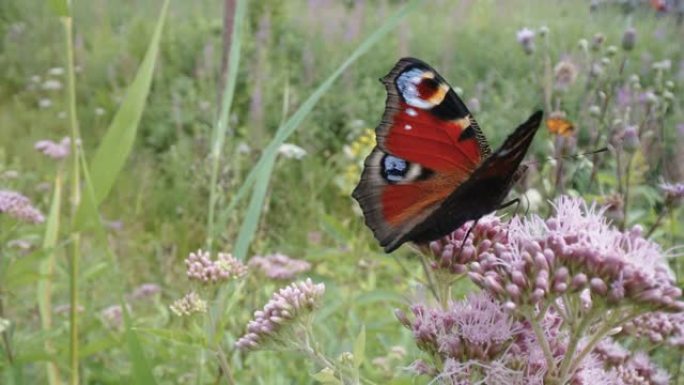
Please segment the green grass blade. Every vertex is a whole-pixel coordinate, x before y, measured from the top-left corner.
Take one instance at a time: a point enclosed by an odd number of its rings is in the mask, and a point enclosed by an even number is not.
[[[241,50],[242,35],[244,20],[246,19],[247,1],[243,0],[238,0],[235,7],[235,11],[229,57],[228,69],[223,92],[221,109],[212,135],[213,139],[213,143],[211,155],[212,159],[212,166],[210,178],[210,195],[208,212],[207,233],[207,246],[210,251],[216,231],[215,220],[215,212],[217,196],[219,190],[217,184],[220,162],[223,150],[229,115],[232,104],[236,82]]]
[[[277,152],[273,152],[266,160],[263,167],[260,168],[247,211],[239,232],[233,252],[237,259],[245,259],[248,247],[257,229],[262,210],[267,193],[271,174],[276,160]]]
[[[128,349],[132,367],[132,379],[134,384],[156,384],[150,364],[145,355],[138,337],[133,328],[129,313],[126,307],[124,299],[124,285],[116,286],[121,305],[124,318],[124,323],[126,344]],[[122,276],[121,271],[118,265],[116,256],[107,239],[107,235],[104,227],[97,212],[95,190],[89,167],[84,154],[81,150],[80,155],[81,168],[84,182],[85,192],[83,199],[84,206],[89,208],[86,213],[90,212],[94,213],[93,217],[87,219],[96,225],[93,226],[95,236],[98,244],[105,245],[105,250],[110,258],[116,276]]]
[[[360,44],[351,54],[310,96],[284,124],[280,126],[274,137],[264,151],[256,166],[251,170],[243,184],[231,201],[228,207],[223,214],[225,219],[244,196],[258,178],[267,185],[278,149],[293,133],[337,79],[346,69],[378,42],[389,32],[398,25],[401,19],[411,12],[421,0],[413,0],[404,6],[392,16],[381,26]],[[245,259],[247,248],[253,237],[256,227],[254,223],[260,216],[266,194],[264,186],[260,186],[260,190],[255,188],[248,212],[244,220],[237,238],[234,254],[239,259]]]
[[[55,178],[54,190],[49,213],[46,223],[46,227],[43,242],[43,249],[47,254],[44,260],[40,262],[39,270],[41,278],[38,283],[37,292],[37,299],[42,328],[45,333],[49,332],[52,327],[52,307],[51,303],[52,293],[52,283],[56,260],[56,248],[60,225],[63,179],[61,169]],[[58,368],[54,362],[47,362],[46,366],[48,381],[49,385],[57,385],[61,384]],[[46,341],[45,345],[46,351],[52,351],[52,346],[50,341]]]
[[[165,0],[156,25],[153,35],[144,58],[133,81],[129,87],[126,96],[111,123],[95,154],[91,163],[91,173],[95,197],[95,205],[98,206],[108,195],[124,165],[132,149],[137,132],[138,125],[142,115],[152,80],[162,32],[166,17],[169,0]],[[94,214],[86,215],[84,206],[80,206],[76,219],[76,228],[83,228],[85,218]]]

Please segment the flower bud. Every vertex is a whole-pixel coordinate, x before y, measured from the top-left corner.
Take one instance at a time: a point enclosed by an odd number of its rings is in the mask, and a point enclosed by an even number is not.
[[[609,56],[613,56],[618,52],[618,48],[616,46],[612,45],[608,47],[606,53]]]
[[[589,114],[594,117],[599,117],[601,114],[601,108],[597,105],[591,105],[588,110]]]
[[[580,39],[578,42],[578,48],[584,51],[587,51],[588,49],[589,44],[587,40],[585,39]]]
[[[628,27],[624,32],[622,38],[622,48],[626,51],[630,51],[634,48],[636,41],[636,30],[632,27]]]
[[[598,33],[593,36],[591,44],[591,49],[594,51],[598,51],[601,47],[605,41],[605,37],[602,33]]]
[[[590,280],[590,286],[591,290],[597,294],[601,295],[605,295],[607,292],[608,288],[606,284],[601,278],[595,277]]]
[[[639,127],[632,125],[625,127],[622,136],[622,147],[626,152],[630,153],[634,153],[639,147],[639,136],[637,131]]]

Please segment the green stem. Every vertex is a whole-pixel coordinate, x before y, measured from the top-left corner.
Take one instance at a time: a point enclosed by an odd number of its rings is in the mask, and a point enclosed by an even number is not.
[[[555,364],[550,348],[549,344],[544,333],[531,308],[524,313],[524,315],[529,321],[531,325],[536,337],[540,344],[544,353],[547,365],[547,374],[555,372]]]
[[[594,317],[594,313],[592,309],[585,317],[583,317],[578,326],[573,330],[567,350],[560,367],[560,372],[559,376],[560,380],[559,384],[564,384],[567,376],[568,376],[570,367],[578,344],[584,332]]]
[[[633,156],[630,154],[627,159],[626,165],[625,176],[625,181],[623,203],[623,218],[621,228],[622,231],[627,227],[628,221],[628,210],[630,187],[631,164],[632,162]]]
[[[71,16],[64,16],[62,20],[65,32],[65,37],[67,60],[67,95],[71,144],[71,156],[72,164],[70,197],[72,221],[73,226],[81,199],[80,186],[80,176],[79,147],[80,135],[76,111],[76,99],[73,40],[73,20]],[[71,234],[70,272],[70,314],[69,318],[70,328],[70,344],[69,365],[71,373],[70,385],[79,385],[79,377],[78,304],[78,277],[80,253],[80,232],[74,230]]]

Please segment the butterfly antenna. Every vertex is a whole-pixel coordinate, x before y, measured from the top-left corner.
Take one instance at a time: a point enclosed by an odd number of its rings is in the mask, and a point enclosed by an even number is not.
[[[608,151],[608,147],[603,147],[596,150],[591,151],[583,153],[575,154],[571,155],[567,155],[556,157],[547,157],[548,160],[567,159],[579,159],[579,158],[606,152]],[[537,160],[534,160],[525,162],[527,164],[537,164],[541,163]]]

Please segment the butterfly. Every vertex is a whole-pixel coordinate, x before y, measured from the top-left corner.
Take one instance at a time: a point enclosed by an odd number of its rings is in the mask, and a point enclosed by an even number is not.
[[[561,116],[550,116],[546,121],[546,125],[549,133],[553,134],[567,137],[572,135],[574,131],[574,126],[571,121]]]
[[[361,207],[367,225],[386,252],[392,252],[405,242],[424,243],[443,237],[470,220],[475,220],[499,208],[515,182],[522,175],[520,165],[542,120],[542,111],[535,112],[508,137],[500,148],[492,152],[477,122],[451,86],[431,66],[416,58],[402,58],[395,65],[389,74],[380,80],[385,85],[387,93],[386,107],[381,122],[375,130],[377,144],[365,160],[361,178],[352,195]]]

